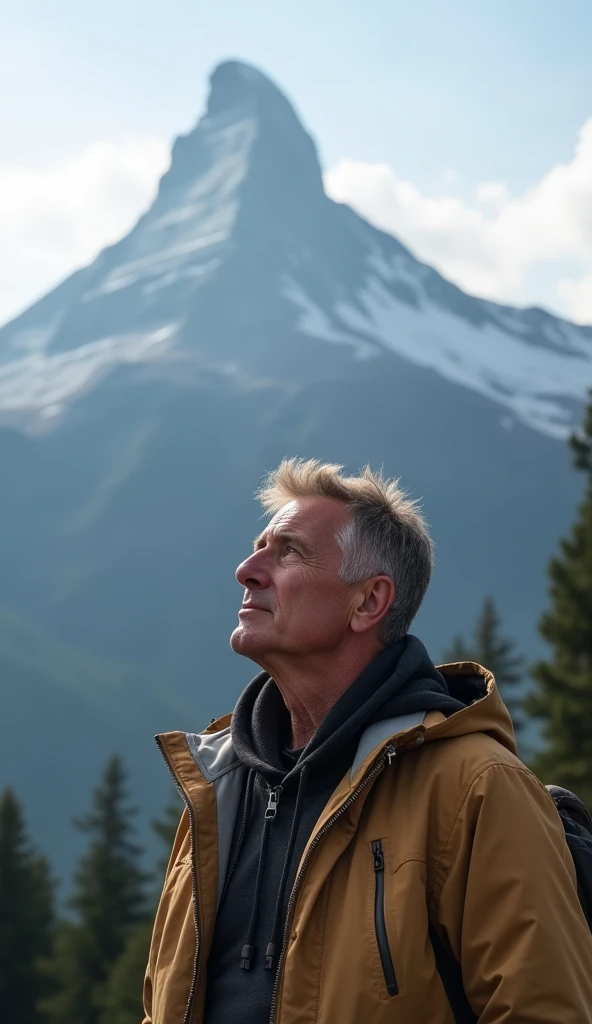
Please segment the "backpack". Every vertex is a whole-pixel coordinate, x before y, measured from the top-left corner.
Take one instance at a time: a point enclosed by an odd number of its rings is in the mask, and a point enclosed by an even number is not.
[[[577,892],[583,912],[592,933],[592,816],[586,806],[575,794],[559,786],[549,785],[547,789],[561,818],[567,843],[573,858],[577,877]],[[463,988],[461,968],[430,922],[429,927],[429,935],[434,950],[436,965],[457,1024],[476,1024],[478,1018],[470,1006]]]
[[[573,858],[576,870],[578,896],[589,927],[592,933],[592,814],[579,798],[567,789],[549,784],[547,788],[555,804],[563,824],[567,843]]]

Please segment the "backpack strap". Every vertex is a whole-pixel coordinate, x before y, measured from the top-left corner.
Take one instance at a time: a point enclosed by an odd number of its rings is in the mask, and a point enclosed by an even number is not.
[[[573,859],[576,872],[578,896],[590,930],[592,931],[592,816],[589,810],[578,796],[563,787],[548,784],[547,789],[555,805],[562,823],[567,844]]]
[[[557,809],[564,828],[567,843],[573,857],[576,869],[578,884],[578,895],[589,926],[592,931],[592,815],[579,797],[562,787],[550,785],[546,787]],[[429,919],[429,936],[434,952],[436,966],[454,1016],[456,1024],[476,1024],[478,1018],[470,1006],[464,989],[461,967],[448,947],[440,937],[433,923]]]
[[[583,827],[592,835],[592,815],[589,810],[580,798],[575,794],[566,788],[555,785],[547,785],[546,788],[554,802],[559,813],[565,812],[567,816]]]
[[[464,988],[461,967],[438,934],[431,920],[429,920],[429,936],[434,951],[436,966],[454,1016],[456,1024],[476,1024],[478,1018],[469,1003]]]

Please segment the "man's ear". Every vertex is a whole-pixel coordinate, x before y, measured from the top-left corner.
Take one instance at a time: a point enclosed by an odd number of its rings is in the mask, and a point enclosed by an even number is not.
[[[362,633],[374,628],[380,624],[393,604],[395,597],[395,583],[390,577],[383,575],[367,580],[361,585],[358,598],[354,607],[350,621],[350,626],[355,633]]]

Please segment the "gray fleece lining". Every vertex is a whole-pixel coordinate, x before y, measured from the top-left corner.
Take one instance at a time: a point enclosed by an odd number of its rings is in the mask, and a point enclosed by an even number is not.
[[[219,732],[208,734],[185,733],[189,749],[195,761],[207,782],[214,784],[216,798],[218,842],[218,880],[217,903],[219,905],[228,868],[236,819],[238,812],[246,769],[237,757],[231,742],[230,727]],[[234,768],[241,770],[233,773]]]
[[[222,775],[241,765],[232,745],[230,734],[230,726],[216,733],[204,734],[185,733],[189,749],[196,763],[200,769],[206,781],[213,782]]]
[[[361,736],[354,761],[350,771],[350,781],[352,780],[358,769],[367,756],[372,750],[383,742],[422,723],[426,715],[427,711],[420,711],[381,720],[368,727]]]
[[[218,881],[217,904],[219,906],[229,864],[235,825],[239,809],[245,776],[248,770],[241,764],[239,771],[233,772],[227,771],[218,777],[214,783],[216,796],[217,812],[218,846]]]

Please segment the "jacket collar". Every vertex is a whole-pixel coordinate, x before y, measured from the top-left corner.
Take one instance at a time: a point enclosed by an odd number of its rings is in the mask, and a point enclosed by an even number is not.
[[[207,782],[215,782],[225,774],[241,766],[241,762],[238,758],[231,742],[229,722],[230,716],[226,716],[210,726],[206,731],[198,734],[185,732],[186,741],[194,761]],[[354,778],[360,767],[372,752],[377,752],[387,741],[399,739],[421,725],[427,717],[445,720],[443,715],[437,712],[418,712],[384,719],[371,725],[362,733],[350,772],[350,781]]]
[[[515,751],[515,741],[509,714],[502,701],[491,673],[476,663],[466,662],[438,667],[447,676],[480,675],[486,681],[487,695],[447,718],[440,711],[419,712],[384,719],[371,725],[362,733],[349,774],[350,785],[363,766],[377,755],[387,742],[391,742],[397,747],[411,747],[422,744],[425,739],[452,737],[472,732],[488,732],[509,749]],[[211,723],[205,731],[198,734],[185,733],[186,741],[194,761],[207,781],[212,782],[241,765],[232,744],[230,733],[230,714]]]

